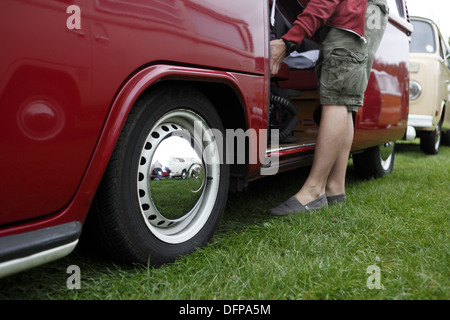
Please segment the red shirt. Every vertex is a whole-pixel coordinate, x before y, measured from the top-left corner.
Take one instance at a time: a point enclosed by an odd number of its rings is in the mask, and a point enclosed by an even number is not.
[[[365,25],[365,13],[368,0],[298,0],[301,5],[305,8],[298,16],[291,29],[283,38],[287,40],[292,41],[300,45],[304,38],[309,38],[313,36],[318,29],[326,25],[346,30],[354,33],[363,38]]]

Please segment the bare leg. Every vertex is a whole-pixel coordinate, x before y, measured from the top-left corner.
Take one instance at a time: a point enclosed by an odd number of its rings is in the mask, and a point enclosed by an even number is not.
[[[347,129],[346,138],[336,161],[328,177],[326,185],[326,195],[329,196],[337,195],[341,194],[345,194],[345,181],[348,162],[350,152],[353,141],[354,133],[354,129],[352,112],[348,112]]]
[[[345,175],[349,153],[353,137],[353,121],[351,113],[347,111],[347,106],[342,106],[324,105],[322,108],[322,113],[318,136],[312,168],[310,173],[305,183],[295,196],[300,203],[306,204],[314,200],[326,192],[327,189],[334,194],[337,192],[344,193],[345,187]]]

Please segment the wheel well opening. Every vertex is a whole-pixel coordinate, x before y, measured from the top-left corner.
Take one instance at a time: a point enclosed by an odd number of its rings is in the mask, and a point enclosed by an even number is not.
[[[234,130],[241,129],[245,131],[247,130],[247,122],[244,104],[240,98],[238,93],[230,86],[226,84],[214,82],[192,81],[164,80],[146,89],[147,94],[159,86],[184,85],[195,88],[204,94],[212,103],[220,117],[225,130],[229,129]],[[230,190],[235,191],[240,191],[244,189],[246,185],[245,177],[247,176],[248,170],[249,156],[246,154],[246,160],[244,164],[233,161],[230,165]],[[249,150],[248,146],[245,150]]]

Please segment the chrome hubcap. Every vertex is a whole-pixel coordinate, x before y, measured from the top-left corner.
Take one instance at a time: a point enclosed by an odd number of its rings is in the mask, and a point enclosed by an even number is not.
[[[199,150],[199,146],[192,147],[189,142],[190,138],[188,133],[182,130],[175,129],[176,125],[170,124],[170,128],[165,136],[157,146],[152,158],[150,168],[150,176],[155,176],[155,170],[161,170],[167,176],[162,179],[154,178],[149,181],[151,197],[155,208],[158,214],[149,217],[150,223],[162,226],[169,226],[173,222],[179,221],[187,217],[201,197],[203,190],[205,180],[206,170],[200,155],[195,152],[195,149]],[[178,178],[174,174],[178,172],[182,173]],[[153,132],[158,132],[161,127]],[[169,126],[165,125],[163,127],[169,128]],[[161,223],[161,219],[166,223]]]
[[[204,120],[197,114],[188,110],[177,110],[164,115],[152,129],[147,138],[141,153],[137,181],[140,208],[149,229],[160,239],[169,243],[179,243],[190,239],[203,227],[212,211],[217,196],[220,176],[220,165],[218,148],[209,128]],[[212,157],[213,161],[205,161],[203,153],[207,146],[208,157]]]

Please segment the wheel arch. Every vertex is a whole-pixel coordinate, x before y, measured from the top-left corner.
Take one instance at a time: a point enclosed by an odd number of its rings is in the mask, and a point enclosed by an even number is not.
[[[183,85],[197,89],[207,97],[215,108],[222,122],[224,129],[236,129],[241,128],[245,131],[249,126],[243,94],[238,81],[232,74],[223,71],[166,65],[154,65],[141,70],[127,80],[118,92],[112,104],[103,129],[101,133],[88,170],[95,170],[99,173],[91,191],[94,195],[100,182],[128,115],[137,100],[142,96],[162,86]],[[248,166],[231,165],[231,176],[243,177],[247,174]],[[86,177],[91,176],[87,172]]]

